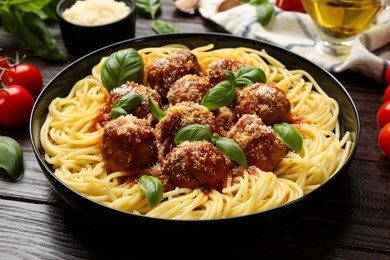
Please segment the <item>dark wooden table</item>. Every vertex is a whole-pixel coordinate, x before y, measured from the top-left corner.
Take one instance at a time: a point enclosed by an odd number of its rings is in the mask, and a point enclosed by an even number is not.
[[[165,259],[181,259],[197,257],[201,259],[337,259],[390,259],[390,160],[382,155],[377,145],[378,128],[376,122],[376,113],[381,103],[384,86],[353,72],[346,72],[335,75],[345,86],[354,100],[359,111],[362,126],[360,143],[349,171],[338,179],[334,188],[318,206],[280,230],[264,232],[260,230],[238,230],[236,236],[222,236],[217,233],[206,233],[195,239],[192,234],[184,234],[177,230],[171,230],[179,234],[176,238],[162,234],[158,230],[141,236],[140,231],[117,230],[111,231],[104,228],[104,223],[96,223],[69,206],[55,193],[39,167],[32,149],[27,125],[16,129],[0,127],[0,135],[12,136],[23,145],[25,168],[25,177],[19,182],[13,182],[0,175],[0,259],[132,259],[136,257],[148,260],[151,255]],[[163,0],[162,13],[158,18],[172,23],[183,32],[225,32],[224,30],[197,14],[193,16],[176,11],[170,0]],[[20,41],[0,29],[0,46],[2,53],[13,57],[16,51],[27,56],[26,62],[34,64],[41,70],[46,83],[71,61],[63,63],[46,61],[38,58],[24,48]],[[150,27],[152,21],[138,16],[135,36],[140,37],[155,34]],[[65,51],[58,25],[54,24],[49,27],[61,49]]]

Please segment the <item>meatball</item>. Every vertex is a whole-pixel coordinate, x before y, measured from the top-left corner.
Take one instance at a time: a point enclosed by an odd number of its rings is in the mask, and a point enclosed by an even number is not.
[[[220,188],[227,177],[232,172],[225,162],[225,158],[223,155],[215,146],[208,142],[188,142],[188,141],[180,144],[176,147],[167,155],[162,168],[163,174],[167,176],[170,183],[173,187],[177,187],[194,189],[199,188],[206,190]]]
[[[289,122],[291,115],[291,106],[289,101],[284,91],[274,86],[269,84],[260,83],[256,83],[253,85],[237,91],[235,102],[235,111],[238,117],[239,118],[245,114],[255,114],[259,116],[266,125],[271,125],[280,122]]]
[[[189,74],[182,77],[175,82],[170,88],[167,95],[168,100],[171,105],[182,102],[186,101],[190,101],[200,103],[202,99],[206,94],[209,89],[213,87],[210,83],[207,77],[203,76]]]
[[[237,61],[233,59],[221,59],[210,63],[206,70],[207,73],[209,78],[210,83],[214,86],[223,81],[227,79],[226,78],[223,72],[223,70],[227,70],[233,72],[234,72],[238,71],[241,67],[245,67],[242,63]]]
[[[110,113],[114,103],[118,103],[120,99],[124,96],[128,94],[139,94],[143,96],[143,102],[136,107],[126,111],[128,113],[139,118],[148,119],[151,114],[148,105],[148,97],[150,96],[151,99],[157,106],[162,107],[162,101],[160,96],[157,91],[143,85],[132,82],[128,82],[121,86],[113,89],[109,97],[99,112],[105,117],[106,121],[111,120]]]
[[[151,166],[157,162],[157,150],[154,129],[150,126],[146,120],[137,118],[131,115],[124,116],[121,116],[116,119],[112,120],[105,124],[103,132],[102,149],[102,157],[109,172],[137,170]]]
[[[175,147],[174,138],[177,132],[183,127],[193,124],[199,124],[204,125],[209,127],[211,132],[214,133],[215,132],[222,136],[224,134],[223,130],[220,126],[214,115],[204,106],[194,102],[182,102],[169,107],[168,108],[165,115],[157,124],[155,129],[156,135],[157,146],[159,155],[159,160],[162,161],[169,151]]]
[[[225,131],[228,131],[233,127],[237,120],[237,118],[236,114],[232,108],[225,106],[223,107],[221,107],[216,110],[213,110],[213,114],[215,115],[217,120],[221,126]]]
[[[152,88],[156,89],[161,96],[166,97],[169,89],[175,81],[179,79],[185,75],[190,74],[201,75],[201,67],[197,58],[194,54],[187,50],[180,50],[170,54],[167,58],[160,58],[147,64],[145,68],[146,79],[149,83]]]
[[[247,160],[249,166],[255,166],[264,171],[272,171],[275,167],[285,156],[289,150],[282,142],[270,126],[265,125],[257,115],[250,115],[246,114],[240,118],[233,128],[227,133],[227,136],[235,141],[241,148],[246,156]]]

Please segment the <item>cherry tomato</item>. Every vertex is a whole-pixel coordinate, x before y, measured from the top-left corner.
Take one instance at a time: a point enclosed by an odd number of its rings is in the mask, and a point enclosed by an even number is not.
[[[390,66],[388,67],[387,68],[385,74],[385,81],[387,85],[390,85]]]
[[[22,63],[12,67],[10,67],[7,72],[3,74],[2,80],[4,84],[10,84],[19,85],[23,87],[29,91],[35,100],[37,98],[43,87],[43,80],[42,75],[38,68],[31,64],[26,63]]]
[[[388,85],[388,86],[385,90],[383,96],[383,102],[385,102],[390,101],[390,85]]]
[[[390,101],[386,101],[388,102],[383,103],[380,107],[377,113],[377,122],[379,127],[381,128],[390,121]]]
[[[378,145],[380,149],[384,155],[390,158],[390,123],[387,123],[381,130],[378,137]]]
[[[301,0],[276,0],[276,6],[286,11],[293,11],[305,13],[306,12],[301,2]]]
[[[31,94],[26,89],[21,86],[17,85],[10,85],[5,89],[0,89],[0,124],[6,126],[13,127],[20,126],[29,121],[30,115],[34,104],[34,100]]]
[[[7,58],[3,56],[0,55],[0,68],[9,68],[9,64]]]

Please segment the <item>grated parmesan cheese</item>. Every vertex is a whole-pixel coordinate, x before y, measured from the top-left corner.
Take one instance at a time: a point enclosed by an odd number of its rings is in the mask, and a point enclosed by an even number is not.
[[[69,8],[63,11],[63,17],[70,22],[77,24],[90,26],[107,24],[121,19],[130,13],[130,7],[123,2],[120,2],[112,0],[78,0]]]

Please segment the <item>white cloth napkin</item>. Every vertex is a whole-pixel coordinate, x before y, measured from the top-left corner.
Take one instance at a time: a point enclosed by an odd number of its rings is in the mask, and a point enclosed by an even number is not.
[[[304,13],[285,11],[276,7],[276,12],[275,16],[267,26],[263,27],[258,23],[254,7],[248,4],[243,4],[223,12],[217,12],[216,9],[221,0],[200,0],[200,4],[198,10],[203,17],[212,21],[221,26],[234,35],[266,41],[287,49],[297,54],[306,58],[329,71],[335,73],[350,70],[361,73],[374,80],[380,83],[384,83],[384,74],[386,69],[390,63],[390,10],[383,11],[369,30],[360,36],[354,41],[350,54],[342,57],[335,57],[331,55],[321,54],[314,49],[315,26],[308,14]]]

